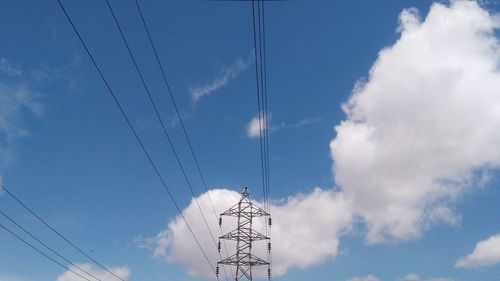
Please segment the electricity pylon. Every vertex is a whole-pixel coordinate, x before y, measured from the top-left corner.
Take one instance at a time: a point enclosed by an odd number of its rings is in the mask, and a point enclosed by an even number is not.
[[[221,244],[220,240],[231,240],[236,242],[236,253],[222,260],[217,263],[216,273],[218,276],[219,270],[219,264],[232,266],[236,267],[235,281],[242,280],[246,277],[247,280],[252,280],[252,267],[257,266],[268,266],[268,279],[271,275],[270,263],[252,254],[252,244],[254,241],[267,240],[268,242],[267,249],[269,253],[271,250],[270,238],[253,229],[252,228],[253,218],[260,217],[268,217],[268,213],[256,205],[251,202],[248,187],[245,187],[242,193],[242,196],[239,202],[223,213],[219,219],[219,225],[222,226],[222,216],[229,216],[237,218],[237,228],[225,234],[219,238],[218,248],[220,253]],[[268,224],[271,227],[271,218],[269,217]]]

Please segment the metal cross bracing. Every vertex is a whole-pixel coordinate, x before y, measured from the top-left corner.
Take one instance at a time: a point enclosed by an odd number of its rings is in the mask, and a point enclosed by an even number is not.
[[[271,276],[270,263],[252,254],[252,243],[255,241],[267,240],[267,251],[270,252],[271,248],[270,238],[252,228],[253,223],[253,219],[261,217],[268,218],[268,225],[271,226],[271,219],[268,213],[253,203],[250,198],[248,187],[244,187],[240,201],[223,213],[219,219],[219,225],[222,226],[222,216],[237,217],[237,228],[223,235],[219,239],[218,248],[220,252],[220,240],[231,240],[236,242],[236,253],[222,260],[217,263],[216,273],[218,274],[219,270],[219,265],[227,265],[236,267],[235,281],[244,279],[253,280],[252,271],[252,267],[257,266],[268,266],[268,279]]]

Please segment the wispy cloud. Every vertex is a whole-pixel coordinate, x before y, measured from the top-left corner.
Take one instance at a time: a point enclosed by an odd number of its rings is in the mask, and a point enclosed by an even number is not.
[[[454,281],[456,280],[452,278],[440,277],[423,278],[416,274],[412,273],[398,279],[397,281]]]
[[[421,280],[420,276],[416,274],[412,273],[409,274],[403,277],[398,279],[398,281],[417,281]]]
[[[193,102],[198,102],[202,98],[211,95],[218,90],[226,86],[229,82],[233,80],[242,72],[252,63],[251,58],[244,60],[243,58],[239,58],[231,64],[222,68],[220,72],[213,80],[208,83],[203,85],[189,88],[190,94]]]
[[[7,58],[0,57],[0,174],[14,162],[15,158],[15,149],[20,139],[24,138],[30,134],[25,123],[25,119],[30,116],[41,117],[44,112],[44,106],[42,102],[44,95],[37,89],[44,88],[48,85],[54,83],[62,84],[66,89],[71,91],[76,89],[79,84],[78,76],[74,75],[74,71],[79,65],[79,57],[75,56],[69,65],[56,67],[46,64],[36,68],[24,69],[19,64],[13,63]]]
[[[59,66],[55,66],[47,64],[43,64],[36,68],[26,71],[28,76],[24,79],[29,79],[32,84],[41,85],[45,85],[55,83],[62,85],[71,92],[82,92],[81,86],[83,83],[80,75],[77,74],[76,71],[80,67],[81,61],[81,57],[75,54],[71,59],[68,64],[63,65]]]
[[[116,278],[110,273],[91,264],[87,263],[78,263],[76,265],[99,279],[103,281],[116,280]],[[110,267],[109,270],[115,275],[119,276],[123,280],[129,280],[131,273],[131,268],[127,266],[122,266],[118,267]],[[72,272],[68,270],[57,277],[55,281],[72,281],[81,280],[81,278]],[[82,271],[74,266],[68,267],[73,271],[83,275],[87,275]]]
[[[18,66],[13,66],[8,60],[4,58],[0,58],[0,73],[11,76],[16,76],[20,77],[22,75],[22,71],[20,67]]]
[[[289,129],[300,129],[306,126],[311,124],[320,122],[323,119],[320,117],[307,117],[302,119],[295,123],[286,123],[282,122],[278,124],[271,124],[271,115],[269,115],[267,120],[268,130],[268,134],[278,131]],[[247,137],[251,138],[255,138],[259,137],[260,126],[259,123],[259,117],[255,115],[251,120],[247,126]],[[260,124],[263,125],[265,124],[265,118],[261,117],[261,121]]]
[[[18,140],[30,134],[29,131],[22,126],[22,121],[24,113],[30,113],[39,116],[43,114],[43,107],[40,101],[42,95],[30,87],[30,83],[23,76],[23,70],[19,67],[14,67],[6,58],[0,58],[0,93],[0,171],[6,167],[14,159],[13,150]]]
[[[371,275],[369,275],[365,277],[355,277],[348,280],[349,281],[381,281],[378,278],[370,274]]]
[[[48,29],[50,32],[51,36],[51,40],[53,41],[57,40],[58,36],[57,28],[56,27],[54,23],[53,22],[49,22],[48,25]]]
[[[9,276],[4,274],[0,274],[0,281],[21,281],[25,279],[16,278],[18,277]]]
[[[321,117],[306,117],[295,123],[283,123],[283,122],[277,125],[271,125],[269,129],[270,132],[275,132],[280,130],[291,129],[299,129],[304,127],[305,126],[316,123],[320,122],[322,119]]]

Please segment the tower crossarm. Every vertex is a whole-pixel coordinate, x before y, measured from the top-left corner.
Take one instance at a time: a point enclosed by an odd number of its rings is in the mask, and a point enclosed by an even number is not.
[[[240,203],[236,204],[229,209],[220,215],[223,216],[230,216],[237,217],[242,214],[242,213],[252,217],[256,217],[269,216],[269,214],[261,208],[254,204],[250,201],[245,198],[240,201]]]
[[[239,241],[237,240],[250,241],[256,241],[269,239],[270,238],[266,236],[257,231],[247,227],[243,227],[245,228],[236,229],[221,236],[220,239],[230,240]]]
[[[269,262],[266,261],[252,254],[248,253],[244,254],[235,254],[226,258],[219,262],[217,263],[220,264],[239,266],[256,266],[269,265]]]

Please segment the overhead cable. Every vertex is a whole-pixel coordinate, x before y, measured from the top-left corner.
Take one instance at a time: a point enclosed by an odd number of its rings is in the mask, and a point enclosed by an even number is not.
[[[215,273],[215,269],[211,263],[206,253],[185,217],[175,199],[172,192],[171,192],[152,158],[145,147],[138,134],[127,115],[108,82],[97,63],[82,37],[81,36],[66,10],[61,2],[61,0],[57,0],[60,6],[72,28],[85,50],[87,54],[91,60],[101,79],[105,85],[108,92],[111,96],[115,104],[119,110],[140,146],[143,152],[147,158],[155,173],[159,179],[163,187],[167,192],[174,206],[178,212],[181,218],[185,223],[189,231],[210,267]]]

